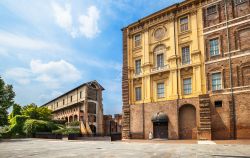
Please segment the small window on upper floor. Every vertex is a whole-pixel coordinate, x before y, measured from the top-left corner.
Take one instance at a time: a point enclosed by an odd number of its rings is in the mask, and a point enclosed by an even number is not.
[[[213,14],[217,12],[217,8],[216,5],[214,5],[207,8],[207,15],[209,15]]]
[[[138,34],[134,36],[134,47],[138,47],[141,46],[141,34]]]
[[[222,107],[222,101],[220,99],[219,101],[215,101],[214,104],[216,108],[218,107]]]
[[[180,18],[180,31],[183,32],[188,30],[189,29],[188,26],[188,17],[186,16],[187,17]]]
[[[184,95],[188,95],[192,93],[192,82],[191,78],[185,78],[187,79],[183,79],[183,89]]]
[[[141,75],[141,59],[139,59],[135,61],[135,74],[139,75],[140,73]]]
[[[63,106],[65,104],[65,100],[63,98]]]
[[[157,86],[157,97],[159,98],[163,98],[164,96],[164,83],[158,83]]]
[[[82,98],[82,91],[80,91],[80,98]]]
[[[217,72],[219,73],[213,73],[212,76],[212,90],[214,91],[223,89],[222,88],[222,81],[221,72]]]
[[[135,90],[135,97],[136,101],[140,101],[141,99],[141,87],[136,87]]]
[[[235,5],[237,5],[247,2],[247,0],[234,0]]]
[[[182,65],[190,64],[190,47],[188,46],[184,46],[186,47],[182,47]]]
[[[56,104],[58,108],[58,101]]]
[[[214,56],[219,55],[219,40],[220,39],[217,38],[209,40],[210,55],[210,56]]]
[[[73,99],[73,96],[70,97],[71,103]]]

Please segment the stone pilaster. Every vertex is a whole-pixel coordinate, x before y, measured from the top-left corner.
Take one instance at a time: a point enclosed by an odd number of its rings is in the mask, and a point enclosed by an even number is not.
[[[200,112],[199,110],[200,118],[200,124],[198,130],[198,139],[203,140],[211,140],[211,116],[210,103],[210,99],[208,94],[204,94],[206,95],[201,95],[199,96]]]
[[[122,94],[123,108],[122,106],[123,113],[122,120],[123,118],[122,129],[122,139],[130,139],[130,113],[129,96],[129,88],[128,71],[128,50],[127,43],[128,45],[127,37],[128,39],[127,33],[127,29],[125,28],[121,31],[123,31],[123,60],[122,77]]]

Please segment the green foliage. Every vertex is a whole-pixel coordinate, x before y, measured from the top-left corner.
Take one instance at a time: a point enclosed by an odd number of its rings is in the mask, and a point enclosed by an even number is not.
[[[27,120],[26,120],[23,127],[23,131],[27,136],[31,136],[37,132],[52,132],[52,130],[55,130],[59,128],[53,123],[48,121],[39,120],[29,119]]]
[[[61,134],[65,135],[72,134],[80,134],[80,129],[78,128],[65,128],[61,129],[52,131],[52,133],[57,134]]]
[[[58,124],[65,125],[67,121],[65,120],[52,120],[52,122],[55,122],[53,123]]]
[[[17,115],[21,115],[21,113],[22,107],[20,105],[16,104],[14,104],[13,107],[13,109],[10,115],[9,114],[9,119],[11,119]]]
[[[10,124],[9,131],[7,133],[12,136],[21,135],[23,135],[24,134],[23,129],[24,122],[29,118],[29,117],[21,115],[17,115],[10,120]]]
[[[52,111],[45,107],[39,107],[35,104],[34,103],[24,106],[21,112],[22,114],[31,118],[31,119],[44,120],[49,121],[50,119],[51,121]]]
[[[6,85],[2,78],[0,76],[0,126],[3,126],[8,124],[8,111],[7,113],[8,108],[10,108],[14,103],[15,91],[14,93],[12,85]]]
[[[66,123],[66,125],[71,126],[79,126],[80,124],[80,122],[78,121],[74,121],[72,122]]]

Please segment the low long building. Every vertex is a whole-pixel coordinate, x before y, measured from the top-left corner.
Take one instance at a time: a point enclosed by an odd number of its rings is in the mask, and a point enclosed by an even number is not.
[[[50,101],[43,105],[41,106],[45,106],[47,107],[53,111],[53,119],[58,120],[67,120],[67,122],[79,121],[83,121],[86,126],[88,124],[92,131],[92,133],[99,134],[103,134],[103,112],[102,95],[102,91],[105,89],[96,81],[92,81],[90,82],[84,83],[77,87],[69,91]]]

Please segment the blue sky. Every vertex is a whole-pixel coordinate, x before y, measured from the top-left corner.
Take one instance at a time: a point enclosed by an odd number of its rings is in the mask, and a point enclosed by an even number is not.
[[[122,34],[121,29],[131,23],[136,21],[141,18],[175,3],[179,1],[175,0],[155,0],[153,1],[143,0],[44,0],[0,0],[0,75],[8,84],[12,84],[16,93],[15,101],[22,105],[33,103],[40,105],[69,90],[85,82],[92,80],[96,80],[106,89],[103,93],[104,114],[108,114],[121,113],[122,109],[121,84],[122,50]]]

